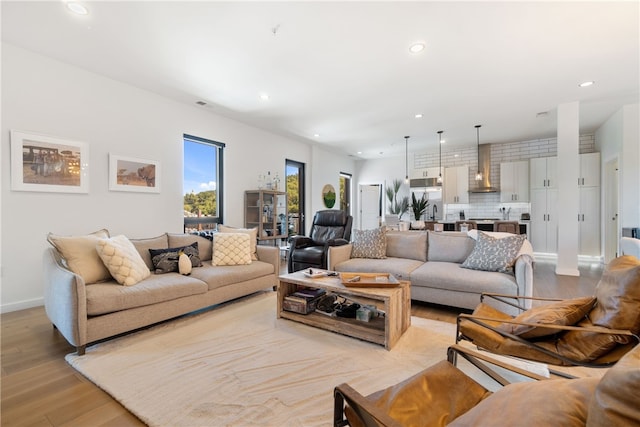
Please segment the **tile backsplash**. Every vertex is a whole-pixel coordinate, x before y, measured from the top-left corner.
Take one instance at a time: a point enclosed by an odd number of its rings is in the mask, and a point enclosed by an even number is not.
[[[491,144],[491,174],[490,178],[492,185],[500,187],[500,163],[531,159],[541,157],[552,157],[557,155],[557,138],[551,138],[509,143]],[[456,221],[459,217],[459,211],[464,210],[466,219],[475,218],[502,218],[501,207],[511,208],[509,219],[519,221],[521,213],[530,213],[530,203],[500,203],[500,193],[470,193],[470,199],[468,204],[452,204],[444,205],[443,219],[448,219],[448,215],[452,215]],[[443,145],[442,158],[442,168],[465,165],[469,165],[469,188],[475,186],[474,176],[477,169],[477,148],[473,147],[461,149],[447,150]],[[435,152],[415,153],[413,160],[413,168],[439,167],[439,152]],[[595,152],[595,135],[589,134],[580,136],[579,149],[580,154]]]

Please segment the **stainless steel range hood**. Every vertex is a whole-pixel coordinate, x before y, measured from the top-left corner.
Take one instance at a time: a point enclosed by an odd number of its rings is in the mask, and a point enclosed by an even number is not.
[[[499,188],[492,186],[490,181],[491,169],[491,148],[490,144],[479,145],[478,161],[479,169],[482,174],[482,180],[476,183],[476,187],[470,188],[469,193],[492,193],[499,192]]]

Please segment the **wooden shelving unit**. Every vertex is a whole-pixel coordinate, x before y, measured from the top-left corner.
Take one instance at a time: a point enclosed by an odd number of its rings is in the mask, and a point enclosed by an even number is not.
[[[286,239],[288,235],[288,226],[287,197],[286,193],[272,190],[249,190],[245,192],[245,227],[250,228],[258,228],[258,240],[265,240]]]

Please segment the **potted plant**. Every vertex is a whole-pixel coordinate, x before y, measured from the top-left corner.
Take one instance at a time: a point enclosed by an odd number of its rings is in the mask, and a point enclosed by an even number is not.
[[[418,200],[416,197],[414,192],[411,193],[412,201],[411,208],[414,214],[415,221],[411,224],[412,228],[417,229],[422,229],[425,225],[421,218],[427,209],[429,205],[429,201],[426,191]]]
[[[395,179],[391,187],[386,187],[386,194],[389,201],[389,205],[388,209],[390,214],[398,215],[398,218],[400,221],[399,227],[402,228],[403,224],[401,220],[403,215],[409,210],[409,200],[408,196],[404,196],[398,202],[398,193],[402,184],[402,180]]]

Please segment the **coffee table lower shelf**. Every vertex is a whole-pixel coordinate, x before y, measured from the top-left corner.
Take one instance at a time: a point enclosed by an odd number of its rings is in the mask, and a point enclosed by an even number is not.
[[[390,350],[408,328],[410,324],[410,311],[411,303],[409,282],[401,282],[396,288],[347,288],[336,277],[327,277],[312,279],[305,277],[300,271],[280,276],[277,300],[278,300],[277,317],[286,319],[381,345]],[[315,288],[320,288],[363,304],[372,305],[385,313],[384,317],[374,317],[368,322],[347,318],[336,317],[314,312],[307,314],[302,314],[284,310],[283,305],[284,298],[297,290],[299,286]]]

